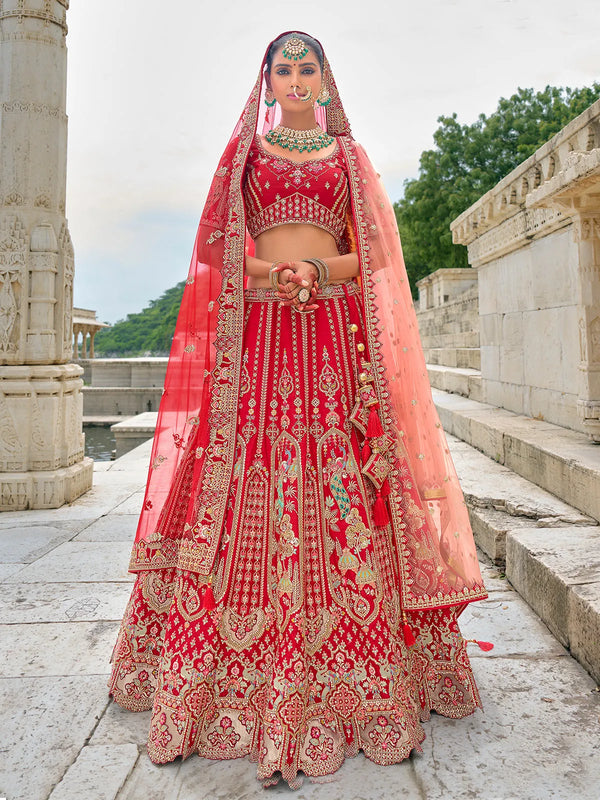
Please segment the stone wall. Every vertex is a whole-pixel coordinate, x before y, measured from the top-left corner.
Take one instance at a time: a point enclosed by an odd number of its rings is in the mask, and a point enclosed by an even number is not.
[[[600,440],[600,101],[596,102],[456,219],[451,225],[454,241],[468,246],[469,262],[479,275],[479,297],[482,397],[488,403],[587,433],[595,440]]]
[[[422,279],[417,284],[419,291],[419,301],[417,315],[420,335],[426,361],[430,365],[440,365],[465,369],[479,369],[479,318],[478,305],[477,272],[471,269],[440,269]]]
[[[577,247],[573,240],[572,226],[568,225],[480,268],[480,289],[479,308],[481,328],[481,364],[483,399],[488,403],[577,430],[583,429],[577,412],[579,352],[578,334],[577,275]]]
[[[85,418],[96,417],[134,416],[146,412],[158,410],[163,388],[168,358],[154,357],[145,358],[83,359],[78,362],[84,368],[83,407],[83,414]]]
[[[432,348],[477,348],[479,344],[479,327],[478,290],[476,285],[462,294],[437,307],[417,311],[417,316],[422,345],[425,351]]]
[[[81,359],[77,362],[84,368],[83,380],[86,386],[101,387],[155,387],[162,389],[164,382],[168,360],[166,357],[147,357],[145,358],[109,358]]]

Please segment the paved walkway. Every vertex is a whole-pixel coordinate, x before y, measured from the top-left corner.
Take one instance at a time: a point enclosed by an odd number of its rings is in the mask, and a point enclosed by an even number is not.
[[[184,762],[156,767],[144,752],[150,712],[135,714],[121,710],[107,698],[108,661],[131,586],[127,565],[144,483],[150,446],[148,442],[115,462],[96,464],[94,489],[71,506],[55,510],[6,513],[0,516],[0,712],[0,796],[10,800],[245,800],[268,797],[255,778],[255,767],[246,760],[212,762],[193,756]],[[600,796],[600,694],[593,680],[557,641],[501,574],[481,560],[489,600],[470,605],[460,619],[464,637],[495,641],[495,648],[488,654],[468,645],[484,708],[462,721],[434,715],[425,725],[424,752],[391,767],[378,767],[361,756],[347,760],[338,773],[323,780],[308,779],[296,793],[281,785],[268,790],[269,796],[308,800],[463,800],[597,800]],[[466,462],[465,445],[452,444],[459,476]]]

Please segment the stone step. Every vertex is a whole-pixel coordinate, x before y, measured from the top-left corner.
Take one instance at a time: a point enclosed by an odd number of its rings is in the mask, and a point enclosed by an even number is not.
[[[425,361],[429,364],[433,364],[481,370],[480,350],[477,346],[472,348],[424,348]]]
[[[428,364],[427,367],[429,379],[432,386],[443,391],[462,395],[466,397],[470,397],[476,400],[481,400],[482,395],[481,380],[481,374],[479,370],[454,367],[449,367],[444,365]]]
[[[451,309],[446,309],[442,307],[424,312],[420,311],[416,311],[419,324],[419,329],[423,328],[427,330],[438,330],[443,332],[477,330],[479,329],[479,318],[478,309],[475,305],[471,310],[462,306]]]
[[[476,543],[506,575],[509,581],[559,640],[596,680],[600,682],[600,526],[591,518],[455,437],[448,435],[448,442],[468,507]]]
[[[558,639],[600,684],[600,528],[570,526],[546,530],[523,528],[508,532],[506,538],[506,574],[510,582]]]
[[[505,565],[505,539],[508,531],[521,527],[555,528],[566,525],[583,526],[597,526],[597,520],[572,507],[556,496],[514,472],[463,441],[447,433],[450,450],[456,465],[461,485],[469,511],[477,543],[493,562],[501,567]]]
[[[429,333],[420,329],[420,333],[422,345],[424,349],[441,348],[479,348],[480,342],[479,332],[471,330],[465,331],[458,331],[454,330],[447,332],[437,330],[433,330]]]
[[[432,394],[444,429],[540,487],[560,498],[569,505],[600,521],[600,447],[594,444],[583,434],[457,395],[433,389]]]
[[[158,412],[146,412],[111,425],[111,431],[115,436],[116,458],[118,458],[132,450],[147,440],[153,438],[157,422]]]

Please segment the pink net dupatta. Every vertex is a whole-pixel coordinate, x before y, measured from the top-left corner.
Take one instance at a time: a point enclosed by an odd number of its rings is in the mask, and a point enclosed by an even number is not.
[[[259,76],[217,168],[201,218],[171,350],[152,453],[145,495],[129,570],[176,568],[195,572],[208,582],[213,571],[232,474],[237,428],[244,313],[244,255],[253,249],[247,233],[241,188],[247,156],[254,137],[277,124],[277,112],[264,106],[264,58]],[[378,398],[381,425],[396,445],[386,454],[391,470],[388,477],[389,491],[385,501],[401,568],[403,604],[406,610],[457,605],[486,597],[464,500],[432,399],[393,210],[377,176],[364,151],[354,141],[327,58],[323,75],[333,101],[318,111],[320,125],[338,138],[348,166],[352,203],[351,226],[361,265],[362,304],[368,338],[368,356],[374,367],[374,390]],[[405,492],[407,481],[417,488],[421,503]]]
[[[433,608],[486,597],[467,509],[444,433],[433,401],[394,213],[380,179],[361,146],[351,141],[345,146],[351,176],[354,218],[361,270],[365,319],[369,337],[370,360],[376,365],[376,384],[382,425],[396,440],[394,468],[389,478],[391,492],[388,502],[403,572],[404,609]],[[401,489],[407,480],[415,484],[422,502],[420,509],[410,502],[408,494]]]

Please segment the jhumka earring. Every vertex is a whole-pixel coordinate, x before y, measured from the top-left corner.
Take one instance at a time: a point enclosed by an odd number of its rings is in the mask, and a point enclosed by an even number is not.
[[[331,101],[331,97],[328,88],[323,84],[317,96],[317,104],[321,106],[328,106]]]
[[[276,102],[276,100],[273,93],[271,89],[267,89],[265,92],[265,96],[264,101],[267,106],[270,107],[274,106]]]

